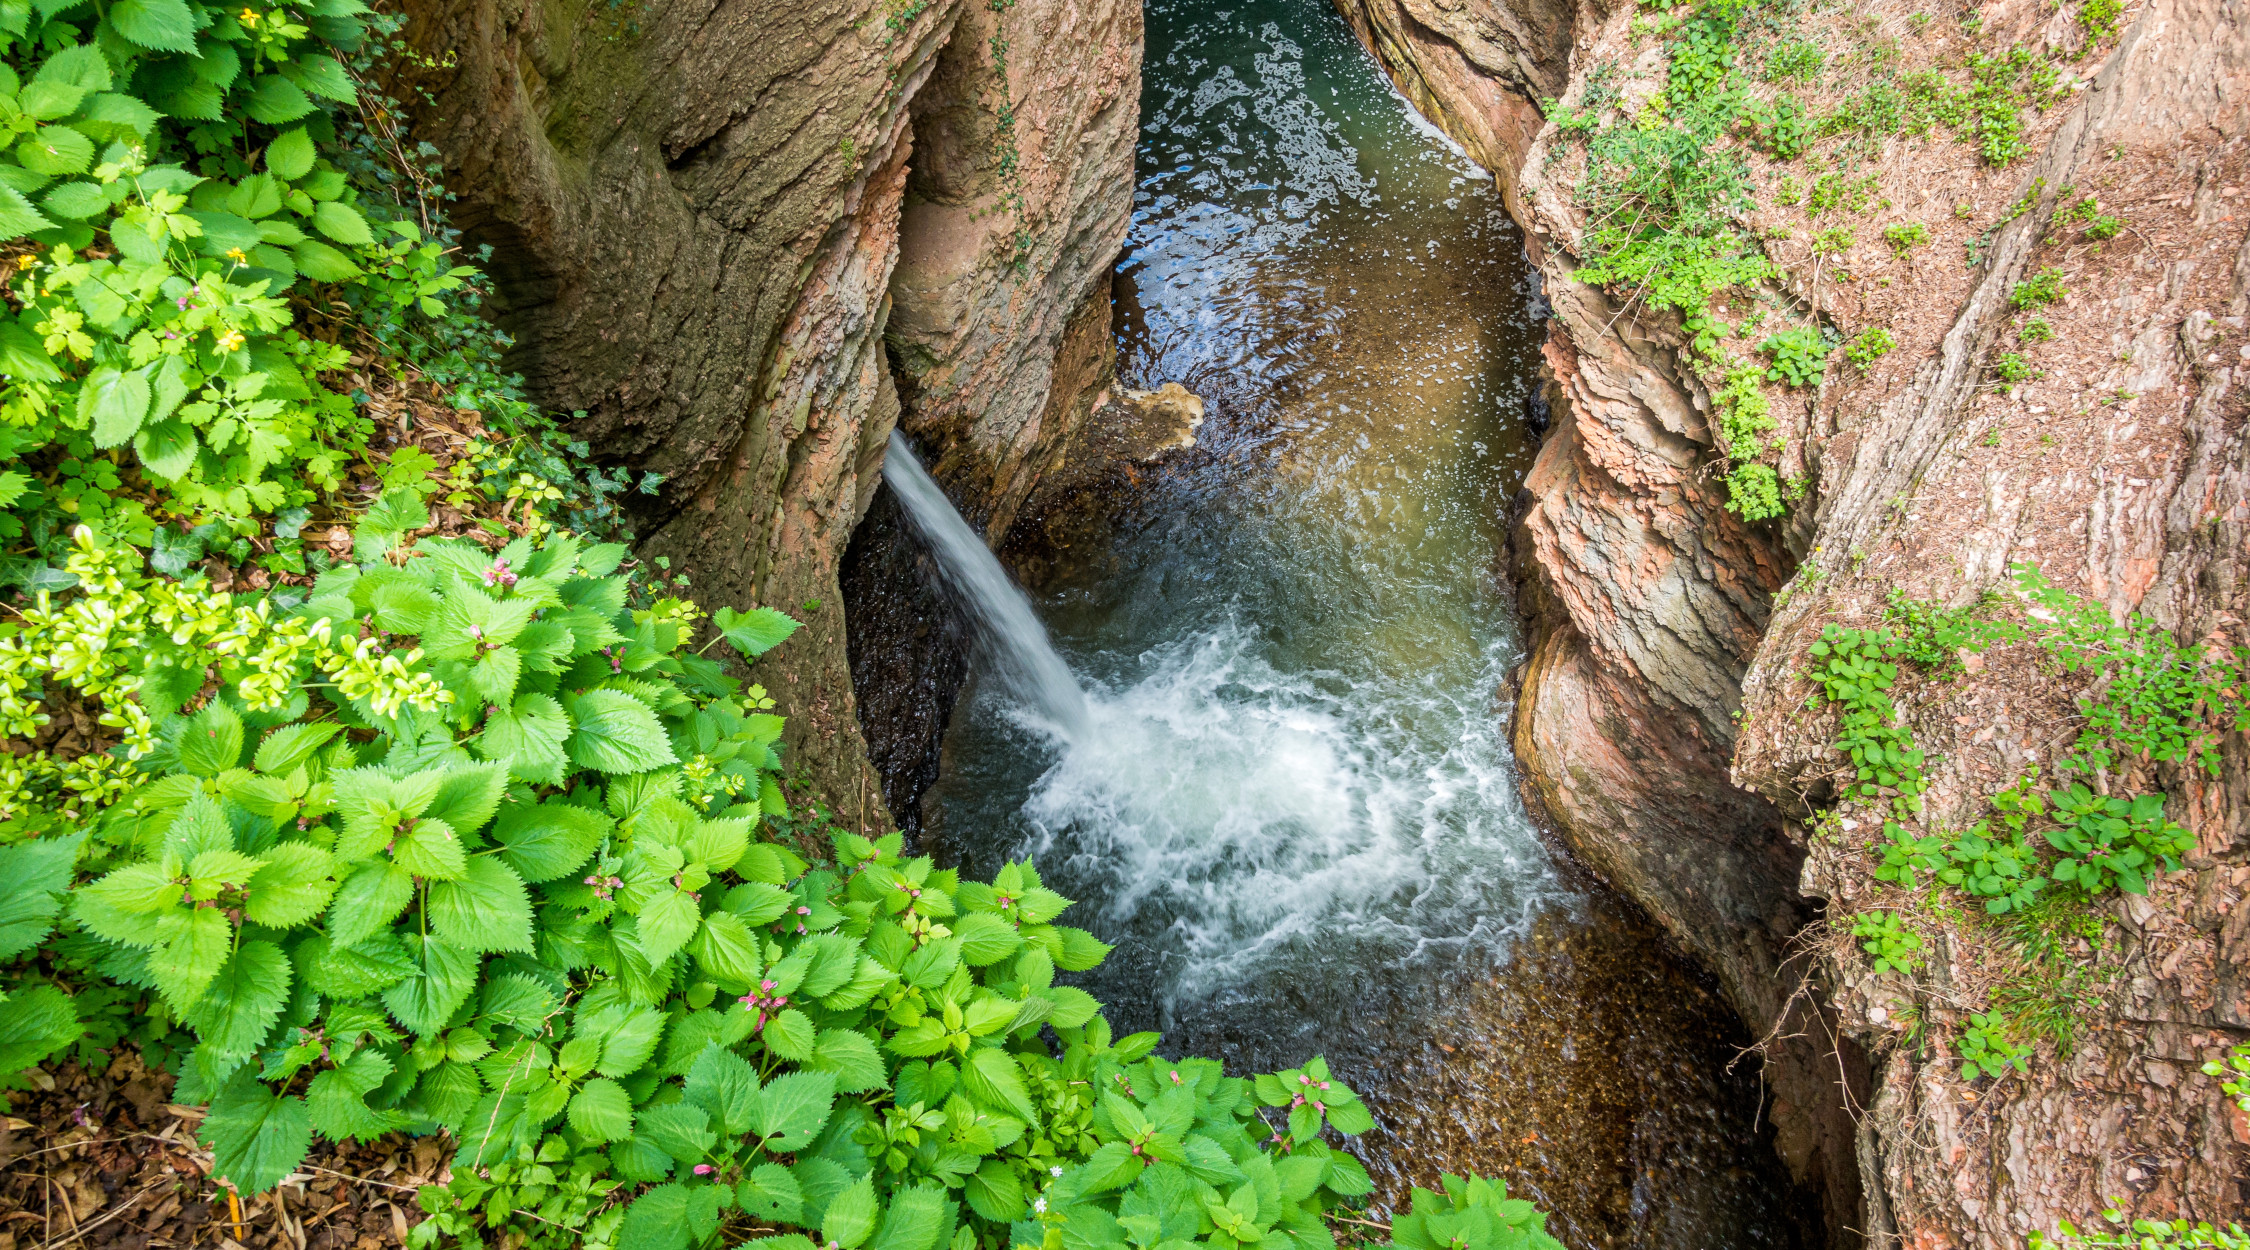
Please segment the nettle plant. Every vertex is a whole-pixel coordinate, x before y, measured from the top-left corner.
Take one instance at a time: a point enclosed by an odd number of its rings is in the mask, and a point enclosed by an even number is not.
[[[7,239],[7,307],[0,319],[0,370],[11,383],[0,405],[0,457],[24,463],[0,477],[0,536],[18,539],[29,525],[115,515],[146,541],[149,507],[241,521],[307,502],[339,485],[342,467],[365,446],[370,427],[347,394],[325,382],[347,366],[349,350],[301,332],[290,299],[370,305],[408,301],[434,317],[447,311],[437,296],[464,281],[411,222],[375,219],[344,171],[326,158],[337,137],[326,107],[355,101],[355,82],[335,53],[360,47],[367,34],[360,0],[309,0],[286,8],[230,7],[177,0],[43,0],[0,6],[0,121],[14,138],[0,154],[0,239]]]

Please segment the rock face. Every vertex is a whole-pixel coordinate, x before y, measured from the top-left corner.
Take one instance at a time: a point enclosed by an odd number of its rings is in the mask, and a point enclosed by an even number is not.
[[[512,360],[544,407],[586,413],[577,430],[605,458],[666,479],[642,520],[643,556],[667,558],[709,604],[769,604],[804,615],[808,627],[755,671],[789,709],[788,757],[848,825],[887,826],[878,779],[868,773],[847,661],[837,566],[875,494],[885,439],[904,411],[908,428],[939,443],[963,505],[1002,524],[1107,380],[1107,272],[1129,210],[1140,40],[1139,7],[1128,0],[1024,0],[1000,13],[966,0],[874,0],[512,4],[502,0],[410,0],[408,37],[433,59],[415,125],[446,154],[454,220],[471,243],[492,246],[501,322],[519,342]]]
[[[2042,1039],[2031,1072],[1980,1090],[1963,1085],[1947,1040],[1997,993],[2056,993],[1999,976],[2012,956],[1941,931],[1922,982],[1876,977],[1855,944],[1807,922],[1903,902],[1876,882],[1864,824],[1809,838],[1805,822],[1835,799],[1834,719],[1805,713],[1807,648],[1824,624],[1874,625],[1892,588],[1958,606],[2005,585],[2010,561],[2036,561],[2056,583],[2153,617],[2185,643],[2244,641],[2250,457],[2235,374],[2250,367],[2245,127],[2250,34],[2214,0],[2153,0],[2120,16],[2121,36],[2083,69],[2092,83],[2027,124],[2028,161],[1990,169],[1945,142],[1886,141],[1865,165],[1886,197],[1827,269],[1789,280],[1786,297],[1845,331],[1885,326],[1897,345],[1865,369],[1836,365],[1812,402],[1779,411],[1785,466],[1813,490],[1785,522],[1746,527],[1724,509],[1707,391],[1684,362],[1677,320],[1644,314],[1571,279],[1583,219],[1556,133],[1522,112],[1530,84],[1566,80],[1554,96],[1579,101],[1596,64],[1647,62],[1629,11],[1577,10],[1563,39],[1482,47],[1505,21],[1477,1],[1339,0],[1402,89],[1499,174],[1555,309],[1546,357],[1552,425],[1518,505],[1515,552],[1533,649],[1522,675],[1514,744],[1528,784],[1582,859],[1639,901],[1718,975],[1738,1010],[1764,1032],[1783,1158],[1824,1195],[1832,1239],[1924,1247],[2014,1244],[2067,1218],[2083,1226],[2114,1195],[2147,1217],[2239,1218],[2250,1130],[2197,1071],[2246,1025],[2248,748],[2230,733],[2216,778],[2164,765],[2105,778],[2119,792],[2164,790],[2198,837],[2198,852],[2147,897],[2101,904],[2104,987],[2051,1001],[2078,1029],[2069,1055]],[[2076,685],[2016,654],[1947,685],[1899,692],[1907,723],[1940,760],[1928,804],[1936,826],[1965,827],[2026,763],[2054,763],[2074,734]],[[2079,29],[2050,8],[2003,2],[1980,10],[1985,43],[2069,47]],[[1831,49],[1924,30],[1905,5],[1859,0],[1839,11]],[[2104,247],[2057,240],[2052,213],[2093,189],[2132,229]],[[2045,313],[2053,341],[2036,351],[2007,298],[2037,268],[2057,268],[2073,295]],[[2012,391],[1990,384],[1989,362],[2013,345],[2046,372]],[[1928,249],[1893,255],[1880,226],[1927,222]],[[1964,56],[1942,33],[1909,52],[1908,68]],[[1748,224],[1776,238],[1804,220],[1761,209]],[[1919,1044],[1908,1046],[1897,1008],[1922,1003]]]

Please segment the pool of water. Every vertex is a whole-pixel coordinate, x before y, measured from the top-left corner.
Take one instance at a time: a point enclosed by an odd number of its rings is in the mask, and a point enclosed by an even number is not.
[[[1490,179],[1415,116],[1320,0],[1267,0],[1232,6],[1159,0],[1150,3],[1138,203],[1118,286],[1121,371],[1130,386],[1182,382],[1210,404],[1198,447],[1157,473],[1102,540],[1067,552],[1032,605],[1084,695],[1060,713],[1008,681],[970,677],[926,811],[935,850],[981,873],[1026,855],[1077,905],[1068,917],[1117,945],[1105,966],[1083,978],[1123,1028],[1162,1028],[1169,1050],[1217,1054],[1237,1070],[1271,1070],[1322,1052],[1383,1116],[1362,1146],[1388,1200],[1446,1170],[1491,1172],[1555,1211],[1555,1230],[1574,1246],[1726,1247],[1798,1245],[1809,1233],[1758,1122],[1754,1063],[1727,1070],[1740,1042],[1720,1001],[1666,953],[1653,930],[1546,843],[1519,800],[1506,734],[1505,676],[1522,651],[1502,560],[1506,506],[1536,450],[1524,416],[1544,316],[1534,277]]]

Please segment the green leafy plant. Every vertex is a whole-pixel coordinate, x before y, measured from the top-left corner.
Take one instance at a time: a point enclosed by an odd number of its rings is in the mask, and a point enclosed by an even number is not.
[[[1779,332],[1766,338],[1759,346],[1771,361],[1764,378],[1795,388],[1817,385],[1826,372],[1826,360],[1834,345],[1824,332],[1813,326],[1801,326]]]
[[[1934,834],[1916,836],[1896,821],[1886,821],[1883,826],[1884,842],[1877,848],[1882,851],[1883,861],[1874,872],[1876,879],[1889,882],[1905,889],[1913,889],[1918,886],[1921,874],[1935,874],[1946,863],[1944,839]]]
[[[2223,1060],[2211,1060],[2202,1065],[2201,1071],[2206,1075],[2222,1079],[2221,1087],[2227,1097],[2234,1099],[2241,1110],[2250,1111],[2250,1043],[2233,1046]]]
[[[2040,376],[2040,371],[2031,366],[2020,353],[2002,353],[1994,361],[1992,368],[1994,376],[2004,385],[2014,385]]]
[[[2026,319],[2019,331],[2019,337],[2025,342],[2030,343],[2050,341],[2055,337],[2054,327],[2042,317],[2032,317]]]
[[[1806,675],[1820,688],[1817,696],[1839,706],[1839,735],[1836,746],[1853,765],[1856,797],[1871,800],[1888,792],[1893,809],[1902,817],[1918,811],[1928,783],[1923,772],[1925,757],[1908,729],[1895,723],[1898,715],[1888,693],[1897,679],[1899,640],[1888,630],[1854,629],[1830,623],[1810,649],[1817,666]]]
[[[1885,327],[1871,326],[1864,329],[1845,344],[1845,358],[1865,373],[1876,360],[1895,348],[1895,339]]]
[[[2238,1224],[2229,1224],[2222,1230],[2206,1222],[2152,1220],[2127,1217],[2122,1208],[2122,1200],[2112,1198],[2112,1205],[2102,1216],[2116,1231],[2081,1231],[2068,1221],[2061,1222],[2058,1233],[2051,1235],[2033,1231],[2029,1243],[2031,1250],[2250,1250],[2250,1232]]]
[[[1768,54],[1765,63],[1764,76],[1768,81],[1810,84],[1816,81],[1826,58],[1822,49],[1813,43],[1802,41],[1791,41],[1776,45]]]
[[[2004,1076],[2011,1068],[2019,1072],[2028,1072],[2032,1050],[2031,1046],[2011,1040],[2012,1024],[2000,1011],[1989,1011],[1972,1015],[1958,1041],[1959,1054],[1962,1061],[1961,1078],[1966,1081]]]
[[[1921,966],[1924,940],[1920,933],[1907,925],[1899,912],[1878,911],[1860,915],[1851,930],[1853,937],[1863,939],[1861,949],[1874,957],[1873,970],[1879,975],[1891,972],[1910,974]]]
[[[2179,857],[2194,848],[2193,834],[2163,816],[2164,796],[2148,793],[2130,798],[2101,796],[2076,783],[2047,795],[2059,816],[2070,821],[2045,835],[2052,846],[2066,856],[2050,870],[2055,880],[2073,885],[2090,896],[2114,887],[2133,894],[2146,894],[2151,876],[2159,870],[2178,871]]]
[[[1462,1179],[1449,1174],[1441,1177],[1442,1194],[1417,1188],[1412,1191],[1409,1212],[1394,1219],[1392,1229],[1393,1244],[1401,1250],[1562,1250],[1562,1244],[1544,1231],[1544,1217],[1528,1201],[1508,1198],[1504,1182],[1479,1178]]]
[[[1895,255],[1904,256],[1914,247],[1927,243],[1931,237],[1929,229],[1922,222],[1904,222],[1884,227],[1883,236],[1890,244]]]
[[[2009,305],[2020,311],[2060,302],[2068,293],[2063,284],[2061,271],[2047,266],[2031,277],[2018,282],[2010,292]]]
[[[2122,0],[2084,0],[2076,19],[2085,36],[2085,44],[2080,53],[2084,55],[2100,42],[2115,35],[2123,7]]]

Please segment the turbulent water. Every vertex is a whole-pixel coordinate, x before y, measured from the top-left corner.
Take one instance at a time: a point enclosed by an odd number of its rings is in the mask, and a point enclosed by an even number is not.
[[[978,655],[927,810],[940,853],[981,872],[1028,855],[1116,952],[1087,982],[1122,1026],[1163,1028],[1168,1045],[1263,1071],[1325,1052],[1386,1118],[1367,1150],[1386,1191],[1446,1169],[1497,1172],[1551,1205],[1574,1244],[1706,1247],[1791,1244],[1802,1232],[1756,1127],[1753,1079],[1724,1072],[1731,1040],[1718,1002],[1658,950],[1654,935],[1545,845],[1516,795],[1501,692],[1521,645],[1501,563],[1504,517],[1533,450],[1523,413],[1544,310],[1493,184],[1392,94],[1324,0],[1270,0],[1234,6],[1159,0],[1149,6],[1139,203],[1120,279],[1121,369],[1134,386],[1180,381],[1211,403],[1200,446],[1156,477],[1099,551],[1076,551],[1030,606],[897,442],[889,481],[977,625]]]

